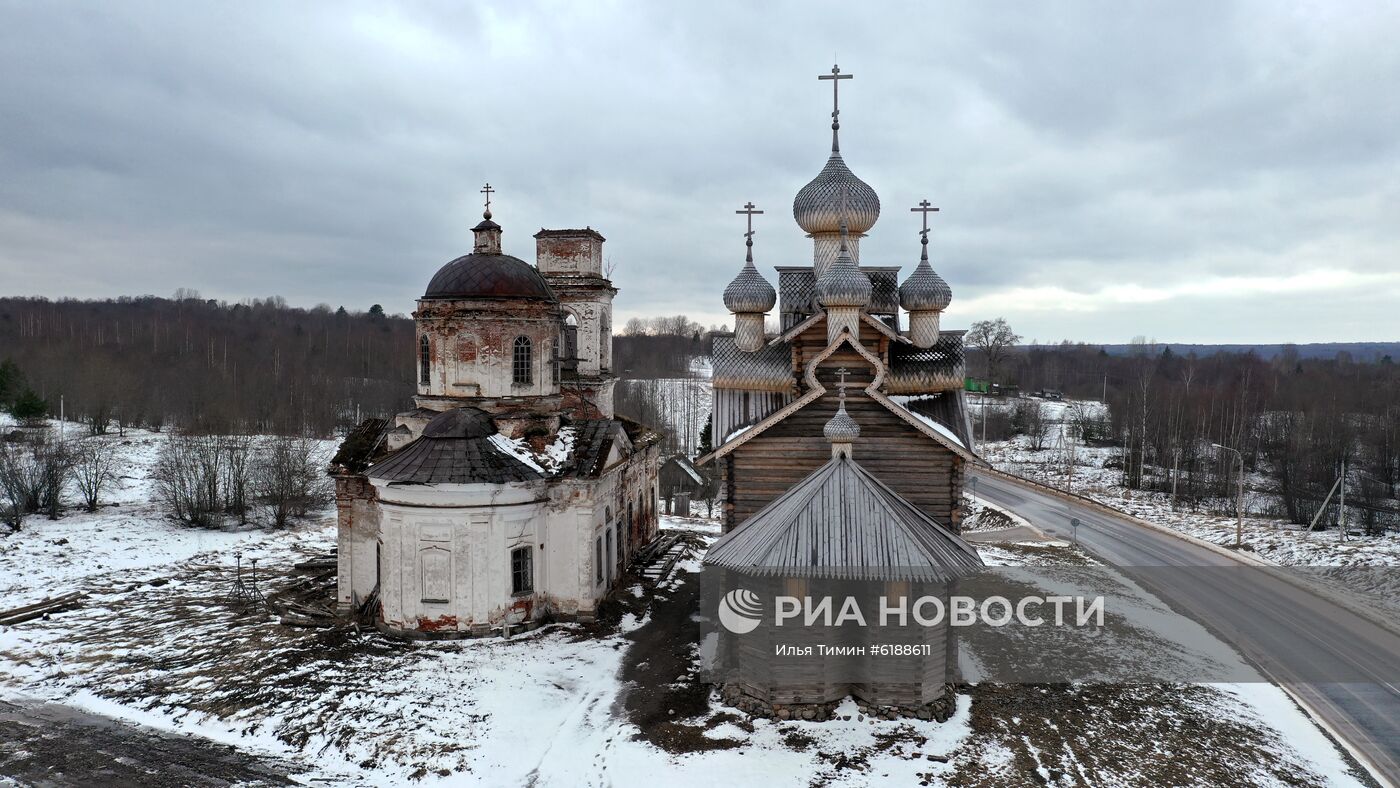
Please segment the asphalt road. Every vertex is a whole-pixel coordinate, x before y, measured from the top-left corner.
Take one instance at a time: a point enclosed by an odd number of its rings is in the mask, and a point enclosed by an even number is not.
[[[1239,563],[1212,550],[1117,517],[1040,492],[1037,488],[970,470],[976,480],[976,495],[1017,513],[1048,534],[1067,540],[1072,539],[1071,517],[1081,520],[1076,539],[1083,548],[1119,568],[1179,611],[1199,621],[1234,646],[1272,680],[1297,694],[1385,781],[1400,786],[1400,639],[1392,632],[1261,571],[1162,571],[1159,567],[1230,567]],[[1345,681],[1319,681],[1314,666],[1324,666]]]

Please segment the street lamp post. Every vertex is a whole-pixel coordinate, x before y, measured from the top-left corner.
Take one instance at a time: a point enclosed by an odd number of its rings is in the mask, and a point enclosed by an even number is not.
[[[1242,530],[1243,510],[1242,506],[1244,481],[1244,470],[1242,453],[1235,449],[1213,442],[1212,447],[1234,453],[1239,462],[1239,468],[1237,502],[1237,518],[1236,549],[1240,549],[1242,545]]]

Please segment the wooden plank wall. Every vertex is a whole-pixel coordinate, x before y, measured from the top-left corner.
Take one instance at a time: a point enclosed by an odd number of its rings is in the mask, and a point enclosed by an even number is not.
[[[727,483],[725,531],[742,522],[830,459],[830,444],[822,430],[837,408],[835,369],[843,366],[849,371],[847,409],[861,427],[861,436],[854,449],[855,461],[936,521],[957,531],[961,520],[960,502],[965,461],[864,394],[863,389],[874,376],[867,360],[845,348],[822,363],[817,376],[829,392],[732,452],[723,467]]]

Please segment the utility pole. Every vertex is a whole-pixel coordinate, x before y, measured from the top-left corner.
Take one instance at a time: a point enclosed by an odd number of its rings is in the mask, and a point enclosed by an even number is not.
[[[1066,492],[1072,493],[1073,474],[1075,458],[1075,449],[1074,438],[1072,429],[1067,430],[1068,441]]]
[[[1177,509],[1177,496],[1179,469],[1180,447],[1174,447],[1173,452],[1172,492],[1171,495],[1171,511],[1175,512]]]
[[[1340,488],[1339,509],[1339,542],[1346,542],[1346,462],[1343,457],[1341,464]]]
[[[1242,452],[1214,442],[1213,447],[1234,453],[1239,462],[1239,470],[1237,500],[1237,508],[1236,549],[1240,549],[1242,545],[1242,533],[1243,511],[1244,469]]]

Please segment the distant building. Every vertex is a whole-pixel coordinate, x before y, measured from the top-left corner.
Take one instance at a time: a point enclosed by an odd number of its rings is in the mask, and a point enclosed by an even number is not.
[[[667,510],[671,511],[673,501],[676,496],[683,495],[689,498],[695,498],[703,494],[707,485],[707,481],[703,474],[688,458],[681,454],[676,454],[667,459],[662,465],[659,474],[659,487],[662,498],[667,502]]]
[[[415,407],[392,419],[364,422],[343,444],[333,463],[338,509],[338,603],[346,611],[377,602],[380,627],[393,632],[448,635],[477,634],[505,627],[527,628],[548,617],[589,618],[616,583],[632,555],[656,536],[660,450],[656,431],[614,415],[611,364],[611,303],[616,290],[602,272],[602,236],[594,230],[542,230],[536,234],[537,266],[502,252],[502,228],[491,219],[488,185],[485,219],[476,226],[474,252],[448,262],[432,277],[413,315],[417,324]]]

